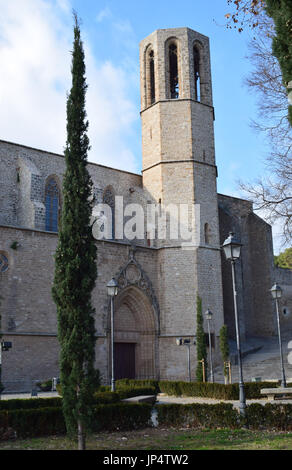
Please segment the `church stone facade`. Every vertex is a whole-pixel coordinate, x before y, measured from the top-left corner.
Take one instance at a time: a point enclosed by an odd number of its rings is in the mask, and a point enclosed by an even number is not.
[[[234,315],[230,265],[223,257],[221,246],[230,231],[235,232],[243,244],[242,255],[237,264],[238,303],[242,341],[249,337],[276,335],[275,314],[269,291],[275,281],[280,283],[284,292],[281,308],[281,320],[292,333],[291,296],[292,272],[274,268],[271,227],[253,212],[252,203],[217,193],[214,136],[214,112],[212,94],[209,42],[208,37],[186,28],[156,30],[140,43],[142,146],[142,176],[92,163],[87,165],[93,182],[93,204],[108,204],[116,216],[112,221],[111,236],[96,240],[98,251],[98,278],[92,295],[96,325],[96,363],[105,383],[109,383],[111,375],[110,331],[110,308],[106,285],[114,277],[119,287],[115,303],[115,323],[114,332],[116,377],[157,378],[164,380],[188,380],[187,354],[186,347],[176,345],[176,338],[191,339],[191,376],[195,379],[196,357],[196,298],[201,296],[203,311],[209,309],[214,313],[211,325],[213,354],[216,364],[220,364],[219,332],[222,325],[227,323],[230,337],[234,337]],[[3,340],[12,342],[12,348],[2,354],[2,380],[7,391],[30,390],[33,382],[59,376],[56,308],[50,295],[54,273],[54,258],[58,237],[58,222],[62,205],[62,180],[65,170],[64,156],[0,140],[0,290]],[[159,237],[154,227],[154,237],[146,229],[143,237],[131,240],[117,231],[117,220],[131,204],[138,204],[146,215],[148,206],[154,204],[158,211],[163,213],[165,207],[196,207],[189,226],[198,235],[195,246],[185,246],[180,233],[175,237],[171,236],[167,220],[165,237]],[[122,209],[116,210],[122,200]]]

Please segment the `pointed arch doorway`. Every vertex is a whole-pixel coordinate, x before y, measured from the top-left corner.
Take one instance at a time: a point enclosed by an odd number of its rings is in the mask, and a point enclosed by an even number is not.
[[[138,286],[128,286],[120,292],[115,300],[114,343],[114,356],[115,378],[118,379],[125,378],[148,379],[157,377],[157,358],[158,336],[156,330],[156,323],[153,308],[147,296]]]

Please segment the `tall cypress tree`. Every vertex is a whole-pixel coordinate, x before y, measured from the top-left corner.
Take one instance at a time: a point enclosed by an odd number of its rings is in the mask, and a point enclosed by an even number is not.
[[[196,341],[197,349],[197,364],[196,375],[197,381],[202,382],[203,380],[203,366],[201,361],[204,360],[205,372],[205,378],[207,381],[207,354],[206,341],[204,329],[203,324],[202,301],[202,299],[197,295],[196,303],[197,321]]]
[[[275,26],[275,36],[273,39],[273,54],[278,60],[281,69],[283,81],[285,85],[292,80],[292,4],[291,0],[266,0],[266,10],[268,15],[273,19]],[[289,122],[292,127],[292,106],[290,105],[288,109],[289,111]]]
[[[83,44],[81,40],[79,22],[75,12],[74,43],[72,57],[72,87],[67,99],[67,139],[65,153],[66,168],[63,184],[63,203],[58,245],[55,257],[55,275],[52,293],[57,307],[58,327],[58,337],[60,344],[60,376],[63,399],[63,410],[67,431],[70,436],[78,435],[78,449],[84,449],[86,431],[90,429],[95,381],[97,374],[94,368],[95,356],[95,337],[94,312],[91,302],[91,293],[94,287],[97,275],[96,258],[96,248],[91,231],[90,220],[92,210],[90,199],[92,188],[92,183],[87,168],[87,153],[89,149],[89,140],[87,134],[88,125],[85,108],[86,82]]]

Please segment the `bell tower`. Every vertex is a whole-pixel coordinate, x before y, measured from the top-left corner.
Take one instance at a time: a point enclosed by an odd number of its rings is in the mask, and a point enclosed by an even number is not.
[[[176,364],[178,353],[185,354],[173,346],[170,338],[174,335],[183,337],[196,334],[196,297],[201,297],[204,311],[209,309],[214,313],[213,328],[215,348],[218,349],[219,330],[223,323],[223,309],[219,228],[214,139],[214,113],[212,93],[209,39],[205,36],[188,28],[156,30],[140,43],[141,105],[143,170],[143,185],[147,199],[165,207],[170,205],[195,207],[195,213],[190,223],[193,231],[198,234],[196,246],[186,249],[181,242],[181,235],[174,239],[170,236],[157,241],[159,265],[159,289],[161,316],[161,330],[160,345],[161,357],[167,357],[167,364],[161,366],[161,377],[170,378],[176,374],[172,374],[171,356]],[[179,217],[179,226],[183,225]]]

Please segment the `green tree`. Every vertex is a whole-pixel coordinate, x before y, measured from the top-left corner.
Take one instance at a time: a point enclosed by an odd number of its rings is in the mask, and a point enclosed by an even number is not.
[[[72,56],[72,87],[67,99],[67,139],[65,151],[66,169],[63,184],[63,205],[58,244],[55,256],[55,274],[52,294],[57,307],[58,327],[58,337],[60,344],[60,376],[63,400],[63,410],[68,434],[72,437],[78,435],[78,449],[85,449],[85,442],[86,434],[89,430],[93,411],[93,395],[95,390],[97,373],[94,368],[95,356],[95,339],[94,310],[91,303],[91,293],[95,285],[97,274],[96,260],[97,252],[93,238],[90,223],[92,209],[90,200],[92,189],[92,183],[87,168],[87,153],[89,149],[89,140],[87,135],[88,123],[86,119],[85,98],[87,87],[85,73],[84,53],[77,16],[74,12],[74,44]]]
[[[273,19],[275,27],[275,34],[273,38],[273,53],[277,59],[281,69],[283,82],[287,87],[288,82],[292,81],[292,4],[291,0],[266,0],[266,13]],[[292,106],[290,105],[288,110],[289,114],[289,122],[292,127]]]
[[[225,16],[227,19],[227,28],[237,28],[240,33],[246,27],[254,29],[263,27],[266,23],[266,16],[272,18],[273,22],[273,26],[270,30],[268,36],[273,38],[273,55],[277,58],[281,71],[283,83],[287,89],[287,85],[292,79],[292,4],[291,0],[227,0],[227,4],[234,9],[233,12],[228,12]],[[288,119],[291,127],[292,125],[292,106],[288,105]]]
[[[196,341],[197,357],[197,362],[196,377],[197,381],[202,382],[203,380],[203,366],[201,361],[204,360],[205,368],[205,380],[207,380],[207,355],[206,338],[203,325],[204,321],[203,319],[202,306],[202,299],[197,295],[196,303],[197,321]]]
[[[288,248],[285,251],[274,257],[275,264],[276,266],[281,268],[292,269],[292,247]]]
[[[225,381],[226,384],[227,382],[228,373],[228,369],[226,366],[226,362],[229,361],[229,356],[230,352],[228,340],[228,334],[227,325],[223,325],[220,330],[219,335],[219,341],[221,354],[224,365],[223,366],[223,370]]]

